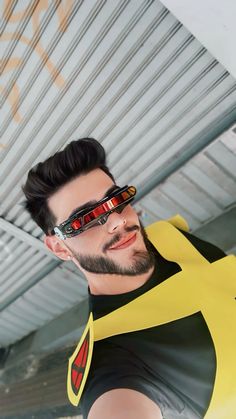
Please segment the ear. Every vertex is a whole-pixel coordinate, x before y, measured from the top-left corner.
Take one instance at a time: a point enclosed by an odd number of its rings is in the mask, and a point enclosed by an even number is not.
[[[56,236],[49,236],[45,235],[44,238],[44,243],[47,248],[54,254],[59,258],[62,260],[66,260],[71,259],[71,255],[69,251],[63,244],[62,240],[60,239]]]

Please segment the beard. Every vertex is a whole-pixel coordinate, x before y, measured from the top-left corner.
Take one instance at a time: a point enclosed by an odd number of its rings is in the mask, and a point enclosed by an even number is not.
[[[140,223],[140,227],[135,225],[135,226],[123,228],[125,232],[140,231],[146,248],[146,250],[140,251],[134,250],[132,257],[133,262],[128,266],[124,267],[119,264],[109,257],[103,256],[82,255],[78,253],[73,252],[73,255],[79,263],[82,268],[88,272],[99,274],[113,274],[127,276],[134,276],[144,274],[148,272],[154,266],[155,262],[155,257],[151,245],[149,241],[146,233],[142,225]],[[121,235],[119,233],[113,237],[111,241],[105,245],[104,245],[103,249],[104,253],[112,246],[117,243],[121,239]]]

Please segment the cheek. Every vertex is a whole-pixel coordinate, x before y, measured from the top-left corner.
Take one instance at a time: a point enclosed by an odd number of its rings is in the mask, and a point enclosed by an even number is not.
[[[83,254],[89,254],[98,252],[99,248],[99,244],[101,240],[101,226],[97,226],[92,228],[85,231],[76,237],[70,239],[71,241],[70,247],[76,252]]]
[[[103,226],[96,226],[83,232],[82,234],[70,239],[70,243],[69,245],[72,250],[78,253],[85,254],[93,254],[100,253],[104,243],[111,237],[107,237],[106,224]],[[131,205],[127,205],[124,209],[122,213],[126,219],[127,225],[131,226],[136,225],[140,226],[138,215]]]

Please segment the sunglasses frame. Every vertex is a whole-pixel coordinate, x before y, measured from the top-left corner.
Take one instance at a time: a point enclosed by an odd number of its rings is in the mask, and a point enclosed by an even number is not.
[[[121,188],[118,188],[114,191],[108,196],[99,201],[92,207],[80,210],[71,217],[70,217],[59,225],[54,227],[50,234],[55,235],[62,240],[69,238],[74,237],[91,228],[95,226],[105,224],[109,216],[113,212],[122,212],[125,206],[126,206],[133,200],[136,193],[136,188],[133,186],[129,186],[127,185]],[[78,228],[74,227],[78,226]]]

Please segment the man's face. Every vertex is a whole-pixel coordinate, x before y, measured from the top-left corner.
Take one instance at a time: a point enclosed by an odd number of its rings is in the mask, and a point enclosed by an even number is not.
[[[153,254],[148,250],[149,245],[144,230],[140,224],[138,217],[131,205],[127,205],[121,213],[115,212],[110,214],[105,224],[93,227],[72,238],[67,238],[63,244],[71,252],[83,271],[101,274],[136,275],[146,273],[153,265]],[[70,217],[72,212],[79,207],[84,207],[89,202],[99,201],[107,195],[114,185],[114,183],[108,175],[100,169],[96,169],[86,174],[78,177],[63,187],[48,200],[49,207],[56,217],[56,224],[58,225]],[[58,240],[54,236],[54,240]]]

